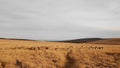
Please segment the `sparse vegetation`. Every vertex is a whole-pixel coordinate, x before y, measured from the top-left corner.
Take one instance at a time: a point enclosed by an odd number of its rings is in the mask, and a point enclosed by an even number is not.
[[[68,43],[50,42],[43,42],[33,41],[11,40],[7,40],[1,39],[0,42],[0,68],[120,68],[120,46],[118,45],[99,44],[90,44],[86,43],[82,44]]]

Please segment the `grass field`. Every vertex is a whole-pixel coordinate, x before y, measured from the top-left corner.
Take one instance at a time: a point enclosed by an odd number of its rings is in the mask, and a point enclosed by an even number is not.
[[[33,41],[15,40],[0,39],[0,68],[120,68],[120,41],[117,41],[117,45],[116,42],[112,42],[112,46],[110,43],[109,44],[101,44],[96,41],[96,43],[81,43],[77,44],[75,43],[71,43],[53,42],[45,42]],[[108,41],[107,41],[107,43],[110,42]],[[106,42],[105,40],[104,42]]]

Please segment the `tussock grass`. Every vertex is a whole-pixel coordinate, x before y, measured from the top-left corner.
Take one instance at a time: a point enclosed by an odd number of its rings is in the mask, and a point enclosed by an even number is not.
[[[82,44],[66,43],[50,42],[46,42],[28,41],[10,40],[0,40],[0,68],[119,68],[120,66],[120,46],[118,45],[113,45],[95,44]]]

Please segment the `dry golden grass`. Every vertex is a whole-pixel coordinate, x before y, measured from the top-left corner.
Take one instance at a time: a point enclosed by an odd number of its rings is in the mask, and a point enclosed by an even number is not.
[[[83,44],[67,43],[49,42],[43,42],[33,41],[29,41],[11,40],[7,40],[1,39],[0,42],[0,68],[120,68],[120,46],[118,45],[114,45],[96,44]]]

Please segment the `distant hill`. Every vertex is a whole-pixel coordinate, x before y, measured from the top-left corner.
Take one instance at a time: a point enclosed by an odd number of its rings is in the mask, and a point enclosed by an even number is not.
[[[120,38],[107,38],[109,39],[100,40],[92,42],[88,42],[90,43],[95,44],[103,44],[116,45],[120,45]]]
[[[82,43],[95,44],[103,44],[116,45],[120,45],[120,38],[85,38],[83,39],[79,39],[69,40],[57,41],[55,42],[59,42],[72,43]]]
[[[48,42],[58,42],[71,43],[81,43],[94,44],[102,44],[115,45],[120,45],[120,38],[85,38],[81,39],[77,39],[69,40],[55,41],[45,41]],[[13,40],[26,41],[40,41],[42,40],[38,40],[24,39],[10,38],[0,38],[1,40],[5,39],[3,40]]]
[[[0,39],[9,40],[17,40],[21,41],[19,40],[24,41],[39,41],[37,40],[25,39],[13,38],[0,38]]]
[[[77,39],[69,40],[57,41],[55,42],[60,42],[73,43],[84,43],[96,41],[101,40],[105,40],[101,38],[84,38],[82,39]]]

